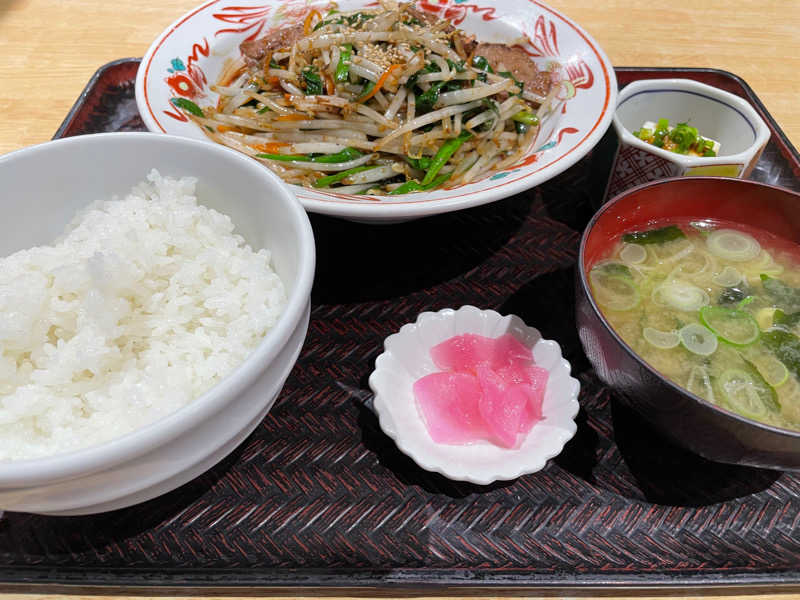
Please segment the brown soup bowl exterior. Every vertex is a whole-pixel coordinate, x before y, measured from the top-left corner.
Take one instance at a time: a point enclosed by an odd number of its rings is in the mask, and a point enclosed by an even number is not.
[[[619,398],[677,443],[710,460],[777,469],[800,471],[800,432],[771,426],[751,420],[702,399],[668,380],[642,359],[614,332],[593,298],[588,279],[589,267],[607,254],[611,246],[623,232],[646,228],[654,222],[668,218],[716,219],[737,222],[763,229],[794,243],[800,242],[800,194],[786,189],[740,179],[713,177],[683,177],[652,182],[627,191],[602,206],[589,223],[582,236],[576,273],[576,325],[586,354],[601,380],[618,394]]]

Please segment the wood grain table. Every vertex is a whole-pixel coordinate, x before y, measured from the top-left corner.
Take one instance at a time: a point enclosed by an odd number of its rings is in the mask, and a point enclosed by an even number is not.
[[[797,96],[800,89],[800,0],[741,0],[735,3],[722,0],[672,0],[655,10],[656,3],[643,0],[553,0],[550,4],[581,24],[599,43],[616,66],[708,67],[729,70],[748,82],[795,146],[800,145],[800,112],[797,108]],[[104,63],[118,58],[142,56],[155,37],[176,18],[199,3],[195,0],[141,0],[135,3],[94,0],[0,0],[0,154],[50,139],[94,71]]]
[[[797,101],[800,84],[800,0],[673,0],[663,3],[640,0],[551,0],[550,4],[581,24],[607,53],[615,66],[709,67],[731,71],[748,82],[795,146],[800,145],[800,112]],[[154,38],[176,18],[198,4],[198,0],[140,0],[136,2],[116,2],[97,0],[0,0],[0,154],[49,140],[97,67],[117,58],[142,56]],[[785,598],[797,595],[788,589],[700,589],[658,592],[605,590],[549,592],[544,597],[634,597],[638,598],[699,597]],[[0,600],[43,598],[39,589],[27,591],[16,588],[0,594]],[[331,592],[342,597],[368,597],[371,592]],[[58,589],[76,598],[90,591]],[[487,597],[479,592],[465,592],[468,597]]]

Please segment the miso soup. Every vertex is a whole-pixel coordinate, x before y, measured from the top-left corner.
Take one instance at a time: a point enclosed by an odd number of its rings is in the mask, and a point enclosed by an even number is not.
[[[685,220],[654,224],[650,229],[623,234],[608,257],[593,265],[588,275],[594,298],[617,334],[641,357],[670,380],[706,400],[752,419],[780,427],[800,430],[800,253],[800,248],[767,232],[737,224],[710,220],[694,221]]]

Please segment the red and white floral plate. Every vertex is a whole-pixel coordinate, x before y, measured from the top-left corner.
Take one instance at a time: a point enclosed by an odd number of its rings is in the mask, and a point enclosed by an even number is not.
[[[561,87],[560,102],[544,120],[540,134],[529,154],[517,164],[469,184],[401,196],[353,196],[291,186],[302,204],[309,211],[362,221],[400,221],[479,205],[504,198],[544,182],[573,165],[595,145],[609,127],[616,103],[617,85],[612,65],[600,47],[578,24],[537,0],[418,0],[416,8],[437,15],[486,42],[519,43],[542,69],[558,64],[553,73],[554,82]],[[312,9],[324,10],[331,5],[327,0],[213,0],[189,12],[167,28],[150,47],[142,61],[136,80],[136,101],[145,125],[152,131],[206,140],[205,134],[170,103],[174,97],[188,97],[201,106],[216,103],[217,97],[208,87],[215,82],[227,58],[237,56],[240,42],[261,37],[270,31],[304,19]],[[343,0],[337,3],[340,11],[378,5],[371,0]]]

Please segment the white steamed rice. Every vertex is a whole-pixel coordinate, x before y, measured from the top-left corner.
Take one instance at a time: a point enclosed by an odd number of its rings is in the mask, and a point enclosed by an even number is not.
[[[94,445],[118,437],[164,417],[193,400],[241,364],[277,320],[286,303],[284,286],[272,269],[268,250],[253,251],[236,233],[229,217],[197,204],[194,178],[164,179],[155,170],[125,198],[95,203],[79,214],[56,244],[20,251],[0,260],[0,460],[35,458]]]

